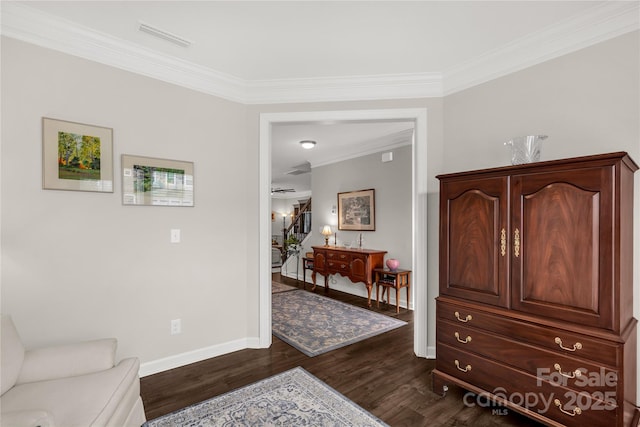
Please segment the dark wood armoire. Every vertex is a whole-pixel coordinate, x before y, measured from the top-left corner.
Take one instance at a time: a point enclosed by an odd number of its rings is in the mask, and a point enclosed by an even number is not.
[[[517,411],[548,425],[627,427],[639,421],[636,403],[636,320],[633,315],[633,175],[638,167],[625,152],[615,153],[450,174],[440,175],[440,228],[439,295],[437,299],[436,368],[433,372],[433,390],[444,395],[449,384],[455,384],[481,396],[488,396],[500,407]]]

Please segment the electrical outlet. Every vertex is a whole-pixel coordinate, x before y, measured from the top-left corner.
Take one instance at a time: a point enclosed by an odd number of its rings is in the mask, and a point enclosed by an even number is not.
[[[171,327],[170,331],[171,335],[181,334],[181,319],[173,319],[175,320],[171,320]]]

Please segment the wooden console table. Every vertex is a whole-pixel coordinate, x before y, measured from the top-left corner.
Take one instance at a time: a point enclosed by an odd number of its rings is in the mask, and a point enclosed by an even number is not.
[[[363,282],[367,288],[368,296],[368,306],[371,306],[371,296],[373,284],[373,270],[376,268],[382,268],[384,257],[386,251],[363,249],[350,249],[342,247],[328,246],[314,246],[312,281],[314,291],[316,286],[316,274],[318,273],[324,276],[325,293],[329,292],[328,276],[332,274],[339,274],[350,279],[354,283],[359,282]]]

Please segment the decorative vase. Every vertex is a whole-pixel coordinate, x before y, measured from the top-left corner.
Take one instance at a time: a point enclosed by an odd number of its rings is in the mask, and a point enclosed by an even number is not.
[[[529,135],[527,136],[516,137],[503,144],[510,146],[512,151],[511,165],[516,165],[540,161],[540,154],[541,150],[540,145],[540,141],[546,139],[547,135]]]
[[[391,270],[394,271],[399,267],[399,261],[396,259],[388,259],[386,262],[387,267]]]

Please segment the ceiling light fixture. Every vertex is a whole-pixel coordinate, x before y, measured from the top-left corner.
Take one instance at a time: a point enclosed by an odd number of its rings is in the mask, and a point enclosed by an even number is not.
[[[173,43],[183,47],[189,47],[193,42],[169,32],[139,21],[139,30],[146,33]]]
[[[315,147],[316,143],[316,141],[308,140],[304,140],[299,142],[304,149],[311,149]]]

